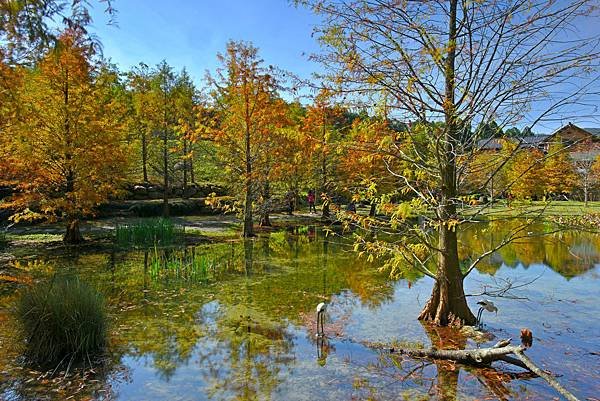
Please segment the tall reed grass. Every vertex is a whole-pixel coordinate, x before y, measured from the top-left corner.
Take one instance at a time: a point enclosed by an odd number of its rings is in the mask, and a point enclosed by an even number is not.
[[[184,232],[184,227],[174,224],[172,220],[165,218],[148,218],[129,224],[117,225],[115,231],[115,240],[116,244],[122,247],[128,247],[132,246],[143,247],[149,247],[157,245],[165,246],[172,245],[183,238]]]
[[[150,258],[149,267],[149,272],[152,278],[156,280],[160,279],[185,281],[186,282],[206,283],[214,279],[216,275],[216,262],[208,255],[196,253],[193,249],[189,250],[172,250],[161,252],[155,248],[154,253]]]
[[[16,315],[21,327],[25,340],[25,355],[32,362],[43,367],[53,367],[66,363],[70,365],[73,361],[87,360],[104,349],[107,341],[107,316],[105,310],[103,297],[90,286],[76,278],[56,278],[51,281],[34,285],[25,291],[17,302]]]

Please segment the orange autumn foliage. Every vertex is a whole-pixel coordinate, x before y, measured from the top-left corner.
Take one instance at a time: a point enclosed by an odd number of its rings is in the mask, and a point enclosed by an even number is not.
[[[96,206],[118,191],[128,167],[127,147],[124,143],[124,108],[118,95],[117,75],[92,62],[93,53],[76,31],[67,31],[61,35],[59,45],[45,55],[36,68],[26,74],[19,96],[22,109],[17,123],[10,129],[14,176],[17,193],[4,206],[17,211],[12,220],[62,217],[70,221],[92,213]]]
[[[200,124],[196,136],[210,140],[217,146],[219,157],[224,167],[230,174],[232,184],[237,184],[244,198],[244,237],[253,236],[252,204],[258,197],[258,187],[261,181],[268,180],[273,160],[274,150],[277,146],[276,133],[286,122],[286,111],[285,102],[277,95],[278,84],[275,69],[263,67],[263,62],[258,55],[258,49],[246,42],[229,42],[225,54],[219,54],[218,59],[221,64],[216,78],[209,78],[214,89],[212,95],[215,110],[212,114],[203,109],[198,117]]]

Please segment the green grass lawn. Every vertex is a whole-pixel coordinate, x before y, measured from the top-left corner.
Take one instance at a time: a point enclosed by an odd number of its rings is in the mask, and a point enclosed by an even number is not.
[[[573,216],[600,213],[600,201],[588,202],[587,207],[584,202],[576,201],[554,201],[550,202],[536,201],[513,201],[509,206],[505,200],[496,202],[493,206],[487,205],[482,205],[462,208],[462,212],[467,215],[474,215],[478,213],[485,219],[489,219],[511,217],[522,215],[534,216],[541,212],[546,216]]]

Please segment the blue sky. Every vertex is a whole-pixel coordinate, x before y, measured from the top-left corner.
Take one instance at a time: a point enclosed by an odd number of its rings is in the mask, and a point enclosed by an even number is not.
[[[214,71],[217,65],[216,54],[224,51],[227,42],[232,39],[250,41],[260,49],[260,54],[267,65],[271,64],[306,78],[319,69],[318,65],[308,60],[310,54],[318,51],[319,45],[312,36],[313,27],[319,20],[305,8],[296,8],[287,0],[116,0],[114,4],[118,11],[117,26],[106,25],[107,19],[101,4],[93,1],[92,15],[94,22],[91,30],[99,36],[104,48],[104,55],[125,70],[141,62],[154,66],[164,59],[177,70],[186,67],[197,84],[202,87],[206,70]],[[588,106],[578,106],[579,111],[569,107],[556,120],[543,122],[533,129],[538,133],[549,133],[563,124],[571,121],[583,127],[600,127],[599,112]],[[579,26],[580,30],[588,34],[597,34],[600,25],[592,21],[590,26]],[[533,105],[533,110],[546,108],[545,104]],[[592,104],[596,104],[600,99],[595,95]],[[586,117],[576,118],[577,114],[583,115],[585,110]],[[522,128],[526,123],[515,124]]]
[[[213,71],[217,65],[216,54],[223,51],[229,39],[250,41],[260,49],[260,54],[267,65],[272,64],[307,78],[319,67],[307,61],[308,55],[318,50],[318,44],[311,36],[313,26],[317,22],[316,17],[303,8],[298,8],[283,0],[116,0],[115,5],[118,11],[117,27],[105,25],[108,19],[101,6],[95,3],[92,12],[94,23],[92,29],[102,41],[105,55],[125,70],[142,61],[151,66],[157,64],[164,59],[177,70],[186,67],[197,83],[201,83],[207,69]]]

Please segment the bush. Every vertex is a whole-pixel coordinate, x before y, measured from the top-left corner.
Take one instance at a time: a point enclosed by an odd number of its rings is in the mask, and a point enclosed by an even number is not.
[[[183,227],[174,224],[170,219],[162,218],[152,218],[139,221],[133,224],[121,225],[116,226],[115,237],[116,242],[119,246],[126,247],[133,245],[149,247],[157,244],[164,245],[169,245],[173,244],[183,236],[184,232]]]
[[[105,347],[107,336],[107,319],[102,296],[91,287],[75,278],[58,278],[50,282],[38,284],[25,291],[20,298],[17,304],[16,312],[26,340],[26,355],[30,361],[44,367],[56,366],[62,363],[70,363],[74,361],[84,360],[101,351]]]

